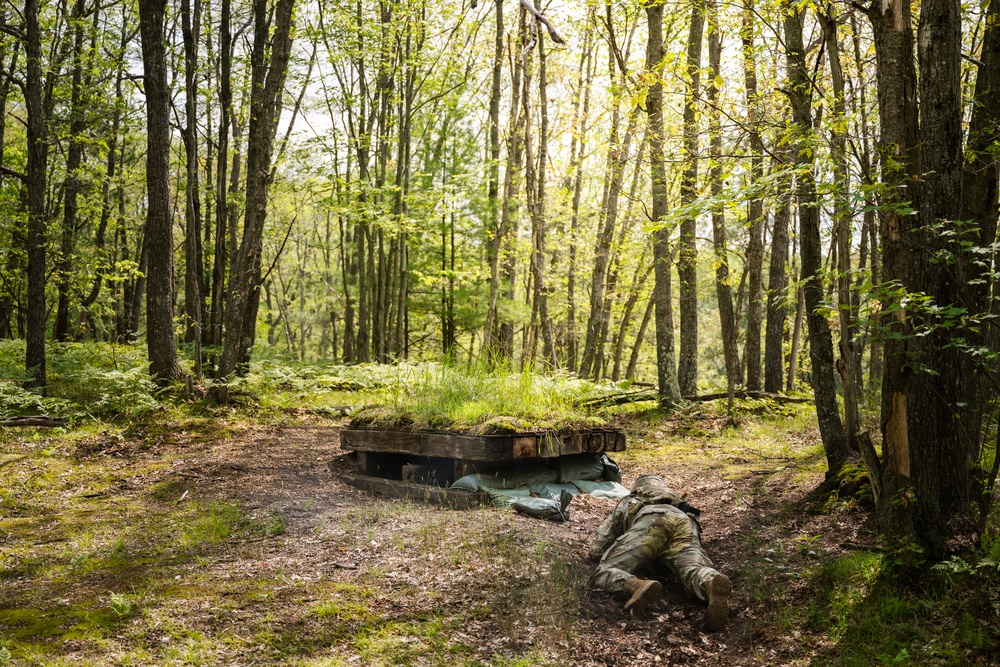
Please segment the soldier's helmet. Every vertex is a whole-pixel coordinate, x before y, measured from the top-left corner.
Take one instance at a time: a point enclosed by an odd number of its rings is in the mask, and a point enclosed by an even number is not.
[[[654,474],[644,474],[639,477],[633,485],[632,490],[638,498],[650,503],[668,503],[672,505],[677,505],[683,501],[684,496],[669,487],[663,478]]]

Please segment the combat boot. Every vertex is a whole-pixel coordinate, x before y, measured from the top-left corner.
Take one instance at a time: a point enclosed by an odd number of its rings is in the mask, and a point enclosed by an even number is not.
[[[645,611],[648,606],[661,599],[663,592],[662,584],[658,581],[654,580],[641,579],[634,577],[625,582],[624,586],[625,592],[631,595],[630,599],[626,603],[624,607],[625,612],[632,610],[637,613],[641,613]]]
[[[705,629],[710,632],[722,629],[727,624],[729,609],[729,597],[731,590],[731,582],[725,574],[717,574],[707,584],[708,606],[705,618]]]

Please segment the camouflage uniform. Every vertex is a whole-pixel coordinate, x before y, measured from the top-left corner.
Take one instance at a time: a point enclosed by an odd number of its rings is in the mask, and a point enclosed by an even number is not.
[[[602,559],[590,579],[591,585],[612,592],[623,592],[626,581],[636,576],[635,572],[646,566],[661,566],[678,576],[687,590],[702,600],[708,600],[707,583],[719,574],[702,548],[700,542],[700,527],[694,518],[668,502],[680,502],[681,498],[662,483],[662,479],[652,476],[643,476],[635,483],[640,495],[625,497],[600,527],[591,548],[591,557]],[[642,493],[643,481],[649,477],[660,493],[658,498]]]

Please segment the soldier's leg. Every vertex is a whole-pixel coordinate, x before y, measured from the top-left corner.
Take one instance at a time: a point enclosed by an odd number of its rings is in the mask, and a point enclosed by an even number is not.
[[[590,580],[590,585],[612,592],[622,592],[625,588],[625,582],[634,577],[639,569],[654,562],[659,556],[671,539],[671,527],[658,515],[647,515],[638,519],[629,531],[620,536],[605,553]]]
[[[672,538],[657,560],[659,564],[667,567],[678,576],[686,590],[702,600],[708,600],[708,583],[720,573],[713,568],[713,563],[702,548],[691,521],[685,516],[670,516],[666,518],[672,525]]]

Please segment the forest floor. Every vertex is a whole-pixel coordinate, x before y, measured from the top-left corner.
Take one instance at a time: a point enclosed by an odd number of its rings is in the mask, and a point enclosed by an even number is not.
[[[586,558],[588,540],[615,502],[579,495],[570,506],[570,519],[560,525],[493,508],[459,511],[370,496],[335,479],[330,464],[342,457],[336,422],[301,414],[267,427],[224,415],[59,433],[20,428],[0,433],[0,665],[629,665],[988,664],[997,645],[998,606],[995,586],[961,614],[946,603],[922,607],[906,593],[879,592],[881,555],[868,513],[853,498],[816,504],[807,498],[823,478],[822,450],[808,410],[790,408],[778,414],[740,417],[735,422],[704,412],[673,418],[657,412],[622,417],[629,448],[617,457],[627,484],[641,473],[658,472],[703,510],[704,548],[734,583],[730,623],[721,633],[701,632],[704,604],[687,596],[676,581],[666,582],[666,597],[640,618],[622,613],[622,600],[586,587],[595,564]],[[951,612],[964,630],[941,634],[941,616]]]

